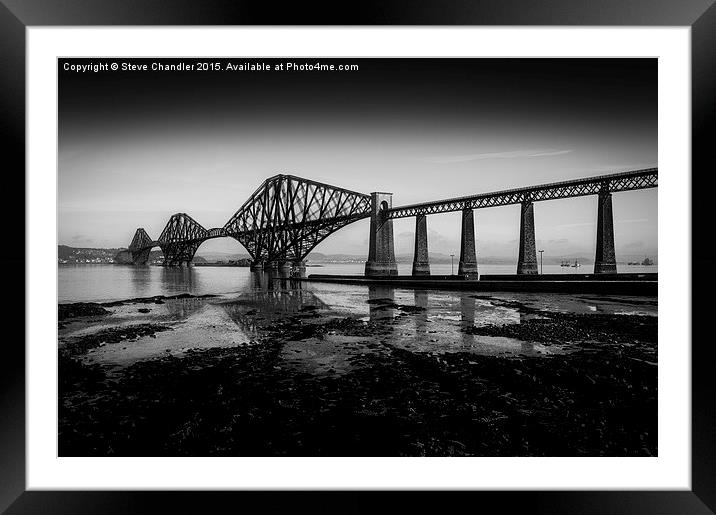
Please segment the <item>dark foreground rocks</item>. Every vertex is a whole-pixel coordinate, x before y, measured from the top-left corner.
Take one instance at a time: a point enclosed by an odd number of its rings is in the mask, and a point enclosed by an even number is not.
[[[449,456],[649,456],[657,454],[657,411],[656,318],[619,315],[618,321],[599,315],[542,314],[521,324],[467,330],[494,333],[501,331],[538,341],[580,342],[571,353],[539,357],[482,356],[465,353],[446,354],[414,353],[391,346],[385,335],[389,328],[348,318],[320,322],[316,313],[307,312],[278,323],[271,321],[262,339],[247,346],[191,352],[181,358],[169,356],[132,365],[121,375],[108,375],[98,366],[85,366],[67,356],[60,363],[59,452],[61,456]],[[379,335],[381,350],[352,357],[354,368],[342,375],[311,375],[285,365],[280,352],[286,341],[320,337],[325,333],[364,336]]]
[[[83,302],[58,304],[58,322],[66,322],[72,319],[87,317],[100,317],[111,313],[107,308],[133,304],[164,304],[167,300],[190,299],[188,298],[205,299],[217,297],[211,294],[195,295],[184,293],[171,296],[159,295],[148,297],[140,297],[117,301],[99,303],[91,302]],[[145,307],[138,310],[143,313],[150,312]],[[65,324],[60,323],[60,328],[64,328]]]
[[[62,357],[71,357],[79,355],[86,352],[91,349],[99,347],[108,343],[130,342],[134,342],[143,337],[154,337],[157,332],[167,331],[173,329],[169,326],[160,324],[147,323],[118,327],[113,327],[78,337],[70,338],[66,338],[63,345],[59,348],[59,355]]]
[[[92,316],[101,316],[110,312],[101,305],[97,303],[74,303],[72,304],[58,304],[58,321],[64,321],[72,318]]]
[[[567,344],[575,342],[587,343],[592,342],[615,343],[638,343],[647,344],[644,350],[648,353],[650,348],[655,356],[657,337],[657,326],[655,317],[634,315],[611,315],[571,314],[542,312],[539,317],[523,320],[520,324],[491,325],[469,328],[465,331],[474,335],[511,337],[522,340],[552,344]]]
[[[140,297],[117,301],[107,302],[101,303],[101,306],[110,307],[134,304],[164,304],[167,300],[190,299],[190,298],[197,299],[205,299],[218,297],[212,294],[195,295],[187,293],[180,294],[169,296],[163,295],[159,295],[148,297]]]

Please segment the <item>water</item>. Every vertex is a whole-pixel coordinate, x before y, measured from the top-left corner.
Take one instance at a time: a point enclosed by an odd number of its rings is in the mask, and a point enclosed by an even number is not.
[[[197,267],[185,269],[177,269],[154,266],[140,267],[117,265],[62,265],[58,266],[58,299],[59,303],[76,302],[105,302],[140,297],[186,293],[197,295],[208,294],[226,294],[253,291],[252,274],[248,267]],[[344,264],[325,264],[320,267],[307,267],[307,274],[332,274],[363,275],[364,264],[360,263]],[[544,274],[565,273],[591,273],[592,265],[586,265],[578,268],[543,265]],[[495,265],[479,264],[480,274],[515,274],[515,265]],[[619,265],[618,272],[641,273],[657,272],[657,266],[635,266]],[[450,275],[451,264],[433,264],[430,271],[436,275]],[[410,275],[412,264],[400,263],[398,269],[400,274]],[[453,270],[457,273],[457,262]]]
[[[306,282],[236,267],[177,268],[81,265],[60,268],[60,295],[63,300],[111,300],[183,293],[220,295],[118,303],[102,314],[62,319],[58,325],[58,348],[72,359],[60,361],[62,411],[59,441],[76,441],[94,450],[100,441],[114,452],[120,442],[134,456],[137,449],[174,449],[204,455],[232,452],[234,443],[248,439],[266,447],[264,453],[277,452],[276,445],[297,445],[314,441],[324,451],[325,434],[354,434],[340,444],[349,446],[373,437],[399,443],[412,431],[421,438],[447,438],[462,445],[475,430],[495,435],[514,454],[513,440],[498,433],[522,426],[525,417],[537,416],[541,427],[561,427],[566,412],[576,425],[580,420],[569,413],[585,397],[613,383],[599,403],[607,410],[594,415],[597,426],[615,412],[613,400],[628,402],[620,413],[640,404],[641,398],[655,406],[654,394],[642,385],[656,385],[656,347],[638,342],[621,342],[613,332],[599,330],[606,323],[631,330],[643,317],[598,317],[594,315],[633,314],[657,316],[657,298],[596,295],[454,291],[401,288],[385,284],[357,285]],[[627,385],[642,397],[634,401],[617,395],[632,378],[631,371],[649,368],[652,379]],[[309,272],[360,273],[360,264],[309,268]],[[440,433],[424,435],[426,423],[438,426]],[[581,313],[586,317],[563,317],[558,313]],[[640,369],[627,365],[632,355]],[[510,270],[482,267],[494,273]],[[96,380],[101,371],[109,381]],[[594,412],[594,401],[584,409]],[[582,325],[588,317],[597,323]]]
[[[128,341],[111,342],[92,349],[82,358],[83,362],[121,368],[138,361],[167,356],[184,357],[190,350],[251,345],[270,327],[288,317],[314,314],[319,317],[311,323],[324,323],[348,318],[369,323],[374,332],[356,336],[333,331],[313,337],[284,343],[281,356],[282,363],[315,374],[350,372],[354,357],[395,347],[418,353],[441,353],[464,352],[481,355],[513,355],[544,356],[572,351],[568,346],[549,345],[502,336],[471,335],[470,328],[488,325],[520,324],[546,311],[570,313],[639,314],[657,316],[656,299],[586,295],[452,291],[400,288],[387,285],[351,285],[294,281],[276,274],[253,272],[243,267],[199,267],[180,269],[102,265],[75,265],[59,267],[59,290],[61,302],[93,301],[97,302],[186,293],[197,295],[213,294],[217,297],[171,299],[159,304],[149,303],[112,306],[104,317],[65,321],[59,332],[60,343],[108,330],[146,324],[158,324],[172,328],[131,345]],[[308,267],[309,273],[356,274],[362,270],[361,264]],[[484,267],[483,273],[509,273],[512,266]],[[515,303],[530,307],[526,313]]]

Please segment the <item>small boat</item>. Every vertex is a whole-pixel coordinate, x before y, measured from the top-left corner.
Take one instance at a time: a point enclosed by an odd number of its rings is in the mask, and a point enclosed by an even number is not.
[[[569,267],[571,266],[568,260],[562,260],[561,265],[559,266],[564,267]]]
[[[571,265],[571,267],[581,267],[581,265],[575,258],[575,260],[574,264]]]
[[[641,264],[643,266],[651,266],[655,263],[652,260],[647,257],[645,257]]]

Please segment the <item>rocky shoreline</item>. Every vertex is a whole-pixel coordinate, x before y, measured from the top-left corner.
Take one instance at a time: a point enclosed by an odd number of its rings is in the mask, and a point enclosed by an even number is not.
[[[657,414],[656,317],[634,315],[576,314],[537,310],[515,302],[511,307],[529,316],[519,323],[466,327],[464,331],[482,335],[507,336],[546,344],[571,344],[570,352],[541,356],[485,356],[464,352],[413,352],[393,345],[393,319],[373,321],[331,316],[309,305],[277,319],[241,305],[241,318],[257,328],[257,338],[248,345],[187,351],[182,357],[168,356],[134,363],[117,375],[99,365],[82,363],[79,356],[99,340],[132,341],[134,346],[167,327],[149,324],[110,329],[60,353],[59,448],[60,456],[465,456],[657,456]],[[287,365],[284,356],[288,345],[326,345],[329,338],[350,342],[366,339],[368,352],[355,352],[348,371],[329,370],[324,374],[312,374]],[[387,305],[402,317],[420,316],[421,308],[397,304],[389,299],[373,299],[372,307]],[[66,307],[69,313],[91,312],[87,316],[101,316],[94,308]],[[486,298],[497,305],[509,301]]]

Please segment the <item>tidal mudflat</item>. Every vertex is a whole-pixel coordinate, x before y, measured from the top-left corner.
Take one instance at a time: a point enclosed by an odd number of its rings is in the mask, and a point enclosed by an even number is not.
[[[59,310],[59,455],[67,456],[657,456],[657,298],[574,295],[483,294],[340,285],[308,286],[285,280],[265,288],[235,294],[160,296],[105,303],[60,304]]]

